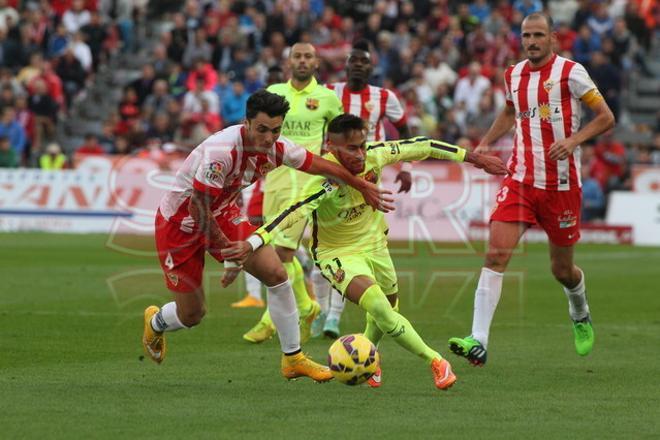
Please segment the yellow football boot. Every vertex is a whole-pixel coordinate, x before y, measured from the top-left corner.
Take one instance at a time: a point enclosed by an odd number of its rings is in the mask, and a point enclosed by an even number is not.
[[[289,356],[283,354],[281,362],[281,372],[284,377],[288,379],[293,379],[299,377],[306,376],[311,378],[317,382],[325,382],[330,381],[333,377],[329,368],[313,361],[300,351],[299,353]]]
[[[265,308],[265,303],[262,299],[255,298],[247,294],[242,300],[232,303],[231,306],[233,308],[252,308],[250,307],[259,308]]]
[[[142,342],[146,354],[154,361],[160,364],[164,360],[166,353],[166,342],[163,333],[156,332],[152,327],[151,324],[152,317],[160,311],[159,307],[153,305],[146,308],[144,312],[144,330]]]
[[[276,331],[274,325],[269,322],[260,321],[251,329],[243,335],[243,339],[249,342],[256,343],[260,343],[272,338]]]

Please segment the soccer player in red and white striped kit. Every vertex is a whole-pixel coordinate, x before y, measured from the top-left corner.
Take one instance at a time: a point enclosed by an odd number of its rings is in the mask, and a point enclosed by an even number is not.
[[[476,151],[483,152],[515,125],[513,152],[508,164],[511,175],[503,180],[491,215],[488,250],[475,294],[472,334],[465,338],[450,338],[450,349],[474,365],[484,365],[487,359],[487,348],[490,325],[501,295],[503,274],[515,248],[524,232],[536,222],[548,235],[552,274],[561,283],[568,299],[570,316],[572,320],[576,352],[583,357],[592,351],[594,336],[587,300],[584,273],[573,261],[574,247],[580,236],[581,185],[580,172],[580,144],[610,129],[615,123],[614,116],[583,66],[571,60],[556,55],[551,48],[556,41],[551,17],[540,13],[532,13],[523,20],[521,36],[526,59],[507,69],[505,73],[506,105],[481,141]],[[586,104],[596,116],[580,129],[581,103]]]

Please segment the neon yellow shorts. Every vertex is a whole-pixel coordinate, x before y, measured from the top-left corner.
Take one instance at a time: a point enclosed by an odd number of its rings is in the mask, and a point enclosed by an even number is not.
[[[267,176],[264,190],[263,213],[265,223],[268,223],[276,218],[285,210],[298,201],[302,194],[303,189],[306,183],[313,177],[305,173],[284,167],[280,167],[284,169],[278,169],[274,171]],[[273,237],[272,244],[294,250],[298,248],[308,220],[302,220],[283,231],[276,230],[272,232]],[[275,172],[275,176],[271,177]]]
[[[335,258],[321,259],[315,262],[320,268],[323,275],[332,285],[332,286],[344,296],[348,286],[354,277],[359,276],[366,276],[374,280],[381,288],[385,295],[391,295],[398,292],[398,282],[396,272],[388,250],[383,248],[383,250],[366,254],[357,253],[354,255],[349,255]]]

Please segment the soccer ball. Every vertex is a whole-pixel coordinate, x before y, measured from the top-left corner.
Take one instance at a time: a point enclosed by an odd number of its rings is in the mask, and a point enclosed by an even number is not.
[[[339,338],[330,346],[328,356],[328,365],[335,379],[347,385],[357,385],[363,383],[375,373],[379,365],[379,354],[375,346],[362,334],[349,334]]]

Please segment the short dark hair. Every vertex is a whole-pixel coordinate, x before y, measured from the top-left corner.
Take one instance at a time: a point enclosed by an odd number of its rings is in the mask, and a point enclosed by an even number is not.
[[[259,112],[265,113],[270,117],[285,116],[289,110],[289,104],[283,96],[269,92],[263,88],[254,93],[248,98],[246,107],[246,115],[247,119],[254,119]]]
[[[269,67],[267,71],[267,73],[283,73],[283,69],[278,65],[274,65],[270,67]]]
[[[334,118],[329,124],[327,129],[328,133],[337,134],[341,134],[346,135],[352,131],[357,130],[362,130],[365,128],[365,124],[363,120],[359,117],[348,113],[344,113]]]
[[[554,32],[554,22],[551,16],[548,14],[540,12],[534,12],[525,17],[523,21],[531,19],[541,19],[545,20],[548,26],[550,32]]]
[[[369,44],[368,40],[364,39],[360,39],[356,41],[352,44],[352,49],[357,50],[363,51],[369,53],[370,51]]]

